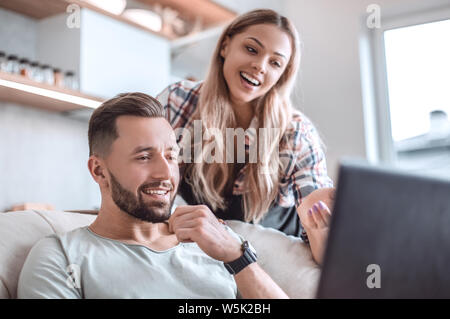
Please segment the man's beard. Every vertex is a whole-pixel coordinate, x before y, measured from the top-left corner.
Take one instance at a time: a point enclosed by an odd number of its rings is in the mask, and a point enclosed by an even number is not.
[[[137,197],[131,192],[124,188],[113,175],[110,171],[111,181],[111,186],[112,198],[114,202],[121,210],[138,219],[141,220],[154,223],[160,223],[166,221],[170,216],[171,209],[174,199],[167,203],[160,201],[154,201],[150,204],[144,202],[142,192],[142,187],[139,188],[138,195]]]

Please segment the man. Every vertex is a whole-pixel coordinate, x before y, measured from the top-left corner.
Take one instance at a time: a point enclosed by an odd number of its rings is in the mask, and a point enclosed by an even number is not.
[[[179,183],[178,150],[174,132],[164,117],[164,110],[158,101],[142,93],[120,94],[102,104],[93,114],[90,120],[88,133],[90,152],[88,167],[93,178],[99,184],[102,200],[98,216],[90,226],[79,228],[64,234],[51,235],[39,241],[32,249],[24,265],[19,279],[18,298],[235,298],[239,294],[244,298],[286,298],[287,296],[255,261],[256,257],[248,247],[247,243],[220,222],[206,206],[179,206],[170,214]]]

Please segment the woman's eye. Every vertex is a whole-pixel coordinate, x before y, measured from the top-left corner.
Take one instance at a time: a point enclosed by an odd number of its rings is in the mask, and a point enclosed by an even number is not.
[[[257,53],[257,52],[254,48],[247,46],[246,47],[247,51],[248,51],[252,53]]]
[[[277,61],[273,61],[272,64],[279,68],[280,66],[281,68],[281,64]]]
[[[178,159],[177,155],[170,155],[169,154],[168,159],[172,161],[176,161]]]

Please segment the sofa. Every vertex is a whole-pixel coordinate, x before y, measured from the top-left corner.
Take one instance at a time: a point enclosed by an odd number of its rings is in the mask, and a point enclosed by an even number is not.
[[[17,285],[21,269],[32,246],[40,239],[50,234],[69,231],[73,229],[91,224],[96,217],[95,212],[80,212],[37,210],[38,209],[0,213],[0,298],[17,298]],[[257,252],[259,264],[291,298],[314,298],[316,291],[320,274],[320,268],[313,260],[309,247],[298,238],[286,235],[278,231],[260,226],[236,221],[228,221],[227,224],[237,233],[251,242]]]

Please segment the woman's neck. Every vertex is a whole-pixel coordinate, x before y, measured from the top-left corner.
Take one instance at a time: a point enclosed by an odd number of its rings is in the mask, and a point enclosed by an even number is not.
[[[243,102],[239,103],[231,101],[231,105],[234,112],[237,124],[237,127],[244,128],[242,129],[246,129],[249,127],[252,120],[254,116],[254,106],[249,102],[247,103]]]

